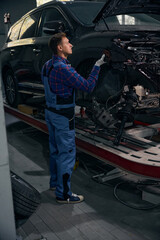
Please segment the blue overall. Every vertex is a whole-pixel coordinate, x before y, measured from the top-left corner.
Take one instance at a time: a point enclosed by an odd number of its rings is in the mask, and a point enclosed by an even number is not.
[[[73,194],[72,193],[70,188],[71,176],[75,162],[76,149],[75,144],[74,114],[75,100],[75,95],[73,90],[72,102],[68,103],[61,101],[62,105],[57,103],[57,95],[52,92],[49,85],[49,72],[43,74],[43,79],[45,91],[46,104],[45,117],[49,133],[50,160],[50,171],[51,175],[50,182],[50,187],[56,187],[56,196],[59,198],[66,199]],[[52,65],[55,67],[58,65],[64,63],[56,63]]]

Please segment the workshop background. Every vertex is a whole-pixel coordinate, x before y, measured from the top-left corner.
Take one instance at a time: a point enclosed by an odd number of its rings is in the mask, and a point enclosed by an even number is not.
[[[18,174],[24,179],[35,187],[41,194],[41,204],[36,213],[33,214],[30,219],[26,219],[23,224],[20,221],[17,230],[17,240],[70,240],[74,239],[83,240],[160,240],[159,198],[152,204],[145,204],[141,201],[140,190],[133,184],[141,179],[142,185],[152,184],[156,184],[155,182],[144,180],[129,174],[123,175],[121,178],[106,182],[102,182],[103,178],[96,178],[96,174],[102,176],[113,168],[101,161],[87,155],[79,152],[72,182],[73,190],[78,188],[79,192],[85,195],[85,201],[80,205],[70,205],[66,207],[66,205],[58,205],[53,198],[54,193],[48,190],[49,170],[48,171],[49,162],[45,161],[49,158],[48,136],[47,134],[32,127],[12,116],[5,113],[6,128],[11,170]],[[48,1],[42,0],[29,0],[25,1],[15,0],[1,0],[0,5],[0,50],[3,45],[10,26],[14,24],[20,17],[37,6]],[[4,24],[4,13],[10,13],[10,23]],[[125,182],[123,186],[117,185],[121,182]],[[121,186],[120,190],[115,187]],[[1,240],[9,240],[7,239],[0,239]],[[130,185],[131,180],[133,183]]]

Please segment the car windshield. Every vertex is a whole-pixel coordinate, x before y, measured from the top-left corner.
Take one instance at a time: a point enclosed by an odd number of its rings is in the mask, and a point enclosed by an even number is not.
[[[109,17],[106,17],[105,20],[109,30],[129,31],[137,30],[140,31],[144,30],[151,31],[155,31],[160,30],[160,15],[154,14],[149,14],[138,13],[134,14],[126,14]],[[100,20],[96,27],[97,30],[106,30],[106,26],[103,20]]]
[[[74,4],[67,4],[67,7],[72,14],[82,23],[86,25],[91,25],[94,23],[92,22],[96,16],[103,6],[104,4],[104,2],[81,2],[81,4],[74,2]]]

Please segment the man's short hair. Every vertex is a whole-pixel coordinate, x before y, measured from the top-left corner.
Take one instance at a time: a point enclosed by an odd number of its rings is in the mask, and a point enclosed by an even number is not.
[[[51,49],[54,55],[55,54],[56,56],[57,52],[57,47],[61,42],[63,37],[66,37],[66,34],[63,32],[59,32],[61,33],[54,34],[50,39],[48,44]]]

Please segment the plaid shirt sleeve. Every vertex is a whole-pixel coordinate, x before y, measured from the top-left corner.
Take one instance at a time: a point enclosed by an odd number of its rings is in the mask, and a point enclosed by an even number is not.
[[[80,74],[78,74],[74,68],[69,65],[64,65],[66,66],[62,66],[60,70],[61,70],[61,74],[62,78],[64,81],[64,85],[81,90],[87,92],[92,92],[95,86],[98,79],[99,71],[100,71],[100,67],[94,65],[90,74],[88,78],[87,79],[83,78]]]

